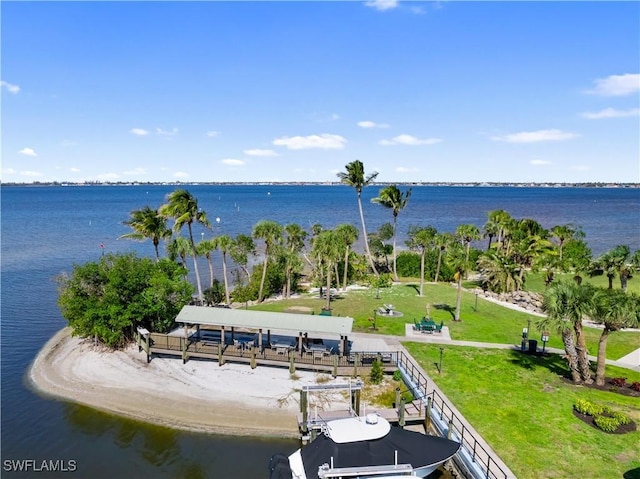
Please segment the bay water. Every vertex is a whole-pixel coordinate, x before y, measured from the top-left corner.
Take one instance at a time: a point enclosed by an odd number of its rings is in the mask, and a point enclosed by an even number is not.
[[[152,257],[152,243],[117,239],[131,229],[123,224],[131,211],[148,205],[156,209],[177,185],[94,186],[4,186],[0,189],[1,211],[1,439],[2,477],[178,478],[267,478],[268,457],[277,452],[290,452],[299,445],[296,440],[212,435],[183,432],[120,418],[75,404],[40,396],[28,384],[25,374],[41,346],[66,324],[57,307],[56,275],[73,270],[73,265],[98,260],[104,252],[133,252]],[[440,231],[453,232],[460,223],[472,223],[482,227],[490,210],[505,209],[515,218],[532,217],[548,228],[561,223],[581,227],[595,256],[619,244],[629,245],[633,251],[640,248],[640,188],[551,188],[415,186],[409,204],[399,215],[399,245],[404,242],[409,225],[434,226]],[[329,228],[344,222],[360,225],[355,192],[351,187],[331,185],[181,185],[195,195],[213,225],[214,234],[250,234],[254,224],[263,219],[299,224],[309,231],[314,223]],[[363,204],[369,232],[392,220],[391,211],[369,202],[380,190],[375,186],[363,190]],[[74,465],[75,472],[17,472],[11,462],[25,459],[63,461]],[[197,226],[194,230],[196,242],[212,233]],[[203,262],[201,269],[205,279],[208,270]]]

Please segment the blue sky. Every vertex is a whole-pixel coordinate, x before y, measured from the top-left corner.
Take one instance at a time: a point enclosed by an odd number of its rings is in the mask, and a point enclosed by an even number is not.
[[[367,171],[379,171],[378,181],[473,182],[640,182],[640,5],[636,2],[398,2],[388,0],[365,2],[36,2],[1,2],[2,44],[2,182],[64,181],[333,181],[348,162],[360,158]]]

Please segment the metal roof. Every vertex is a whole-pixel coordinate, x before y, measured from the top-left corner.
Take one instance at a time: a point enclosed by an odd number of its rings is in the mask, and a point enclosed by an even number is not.
[[[268,330],[284,330],[317,334],[332,334],[347,335],[352,332],[353,318],[290,313],[270,312],[240,309],[235,309],[187,305],[182,308],[175,321],[179,323],[207,325]]]

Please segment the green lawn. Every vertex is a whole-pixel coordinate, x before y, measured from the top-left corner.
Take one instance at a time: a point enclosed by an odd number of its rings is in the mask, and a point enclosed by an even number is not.
[[[541,293],[545,290],[544,278],[544,273],[534,273],[528,272],[526,278],[525,289],[536,292]],[[588,275],[582,275],[584,283],[590,283],[597,287],[608,288],[608,280],[606,276],[598,276],[590,278]],[[638,275],[628,281],[627,286],[627,291],[640,294],[640,275]],[[554,280],[571,280],[574,276],[574,274],[566,273],[555,273]],[[614,280],[613,285],[614,289],[620,289],[620,282],[617,276]]]
[[[604,392],[571,385],[562,380],[560,376],[566,368],[560,356],[533,357],[515,351],[448,346],[444,347],[442,374],[438,374],[436,365],[439,360],[440,346],[417,343],[405,343],[406,348],[479,433],[487,440],[520,479],[535,478],[640,478],[640,431],[623,435],[607,434],[585,424],[572,415],[573,402],[579,398],[605,404],[629,415],[640,426],[640,400],[611,392]],[[627,376],[629,382],[640,381],[640,374],[624,369],[608,368],[607,376]],[[623,475],[635,468],[635,475]]]
[[[540,341],[540,334],[534,325],[540,318],[536,316],[506,308],[478,297],[476,310],[476,299],[475,294],[463,292],[460,322],[453,322],[457,289],[447,284],[425,284],[422,298],[418,296],[418,286],[411,283],[405,283],[389,288],[351,291],[331,302],[332,315],[354,317],[354,331],[372,332],[374,310],[386,303],[390,303],[405,315],[400,318],[384,318],[376,315],[376,333],[403,336],[405,332],[405,324],[421,318],[425,315],[427,302],[431,304],[431,315],[437,323],[443,321],[449,328],[452,339],[507,344],[520,344],[522,331],[530,321],[530,338]],[[618,359],[640,347],[640,332],[614,332],[608,338],[607,359]],[[318,314],[325,305],[326,301],[304,294],[301,298],[264,303],[253,308],[268,311],[283,311],[292,306],[306,306]],[[600,331],[592,328],[586,328],[587,344],[590,354],[596,355]],[[548,347],[563,349],[560,336],[552,330]]]

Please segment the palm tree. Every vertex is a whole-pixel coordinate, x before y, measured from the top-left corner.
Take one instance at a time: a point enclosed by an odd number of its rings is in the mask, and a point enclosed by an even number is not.
[[[470,267],[469,263],[470,249],[470,245],[472,241],[480,239],[480,232],[478,227],[472,224],[462,224],[457,227],[456,232],[456,236],[461,242],[465,247],[465,260],[467,264],[465,266],[465,275]]]
[[[238,234],[233,241],[229,250],[229,254],[234,262],[241,267],[248,279],[250,275],[248,268],[249,255],[256,255],[256,249],[254,241],[252,237],[244,234]]]
[[[201,240],[196,246],[196,251],[199,256],[204,256],[207,260],[209,268],[210,276],[210,282],[209,287],[213,287],[214,279],[214,267],[211,255],[212,252],[217,249],[217,238]]]
[[[562,262],[563,254],[563,248],[566,242],[567,241],[573,238],[580,237],[581,231],[569,224],[565,225],[557,225],[552,227],[551,232],[552,237],[558,241],[558,245],[560,262]]]
[[[331,283],[331,272],[335,264],[340,260],[344,246],[341,236],[337,235],[334,230],[324,230],[314,240],[312,248],[313,257],[316,258],[319,264],[324,264],[326,272],[326,297],[327,303],[325,309],[329,311],[331,297],[330,293]]]
[[[586,314],[592,309],[591,302],[593,293],[589,288],[579,285],[574,282],[565,281],[552,283],[543,294],[543,309],[548,316],[538,322],[539,329],[546,329],[551,326],[561,334],[566,353],[566,357],[573,382],[577,384],[584,382],[592,382],[589,365],[589,361],[582,330],[582,321]]]
[[[334,230],[337,235],[340,236],[345,246],[344,266],[343,275],[343,291],[346,291],[347,285],[348,272],[350,248],[358,238],[359,233],[357,228],[350,224],[343,223],[336,226]]]
[[[446,233],[440,233],[435,235],[434,240],[434,245],[438,250],[438,256],[435,274],[434,277],[434,282],[438,283],[438,281],[443,255],[449,246],[454,243],[454,238],[452,234],[444,232]]]
[[[596,384],[601,385],[605,385],[605,373],[607,340],[610,333],[628,327],[634,327],[638,326],[640,307],[639,299],[635,294],[629,295],[620,290],[611,290],[599,288],[595,292],[589,313],[590,318],[595,322],[603,325],[603,330],[599,339],[596,372]]]
[[[478,267],[484,276],[484,280],[488,285],[490,290],[498,293],[515,291],[519,290],[522,284],[522,278],[519,265],[510,257],[506,256],[503,252],[494,250],[486,253],[478,259]]]
[[[145,206],[142,210],[135,210],[130,213],[130,219],[124,223],[132,228],[133,232],[122,235],[118,238],[138,240],[143,241],[147,239],[151,239],[155,250],[156,261],[159,261],[159,245],[160,241],[171,237],[171,231],[166,225],[166,219],[158,213],[158,211],[150,208],[149,206]]]
[[[368,237],[363,212],[361,197],[362,189],[370,184],[376,179],[378,172],[374,172],[365,177],[364,166],[362,162],[358,160],[346,164],[346,172],[340,172],[336,175],[340,178],[341,183],[351,186],[356,190],[359,210],[362,227],[363,239],[364,237],[366,251],[369,262],[374,274],[378,275],[370,250],[368,242]]]
[[[396,185],[391,185],[381,189],[378,197],[371,199],[371,202],[379,204],[384,207],[392,210],[393,218],[393,266],[394,280],[397,281],[399,280],[397,273],[396,260],[397,254],[396,243],[397,219],[399,212],[407,205],[413,189],[409,188],[404,194],[399,190]]]
[[[425,266],[425,256],[428,249],[433,246],[437,232],[436,228],[429,226],[425,227],[410,227],[408,233],[409,240],[406,242],[410,249],[416,249],[420,251],[421,264],[419,297],[423,297],[423,293]]]
[[[177,236],[171,241],[167,244],[167,254],[169,259],[175,262],[179,258],[181,259],[181,263],[183,267],[185,272],[184,276],[186,281],[188,275],[187,258],[191,253],[191,245],[189,241],[182,236]]]
[[[259,289],[258,298],[259,303],[263,301],[263,295],[264,283],[266,276],[268,260],[274,246],[279,243],[282,237],[283,229],[282,225],[274,221],[268,220],[259,221],[254,227],[252,234],[254,238],[261,239],[265,242],[265,248],[263,270]]]
[[[226,260],[227,254],[230,250],[233,243],[233,239],[227,235],[222,235],[216,238],[215,243],[216,249],[220,250],[222,254],[223,275],[223,279],[224,283],[226,304],[230,306],[230,295],[227,274],[227,265]]]
[[[630,255],[630,250],[628,246],[624,245],[619,245],[603,254],[593,262],[590,273],[591,277],[604,274],[608,277],[608,288],[613,290],[613,281],[616,275],[619,275],[622,290],[626,290],[627,282],[631,274],[631,267],[627,265]]]
[[[203,300],[203,295],[201,282],[197,263],[196,248],[193,237],[192,226],[193,223],[198,223],[207,228],[211,227],[205,212],[199,208],[197,200],[188,190],[178,189],[167,195],[167,203],[161,206],[158,213],[166,218],[174,218],[173,232],[178,232],[186,224],[188,229],[194,265],[194,270],[198,291],[198,298],[201,303]]]
[[[465,250],[460,242],[452,242],[448,250],[447,260],[455,272],[454,277],[457,285],[456,306],[454,317],[454,321],[460,321],[461,300],[462,290],[462,280],[467,271],[468,266],[468,262],[466,258]]]

